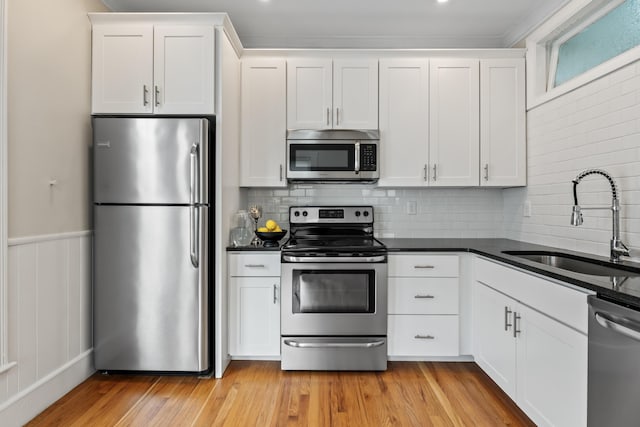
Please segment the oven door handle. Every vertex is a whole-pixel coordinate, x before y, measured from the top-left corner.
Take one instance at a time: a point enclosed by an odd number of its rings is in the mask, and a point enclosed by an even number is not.
[[[385,340],[377,340],[373,341],[356,343],[342,342],[306,342],[297,340],[285,339],[284,344],[290,347],[301,348],[370,348],[379,347],[385,344]]]
[[[640,341],[640,330],[636,329],[637,328],[629,324],[623,325],[615,321],[613,316],[608,315],[600,312],[596,312],[595,317],[596,321],[603,327],[609,329],[636,341]],[[619,319],[621,320],[625,320],[628,322],[630,321],[626,319]]]
[[[386,262],[386,255],[362,257],[324,257],[320,256],[316,257],[303,257],[287,255],[283,255],[282,259],[286,262],[299,263],[360,263],[364,262],[367,263]]]

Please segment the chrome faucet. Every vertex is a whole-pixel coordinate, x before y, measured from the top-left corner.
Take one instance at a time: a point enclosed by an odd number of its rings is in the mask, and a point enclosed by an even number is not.
[[[610,244],[610,261],[616,263],[620,262],[620,256],[629,256],[629,250],[626,246],[620,239],[620,211],[617,186],[613,178],[605,171],[598,169],[588,169],[578,174],[573,181],[573,188],[574,204],[571,219],[571,224],[575,226],[580,226],[583,222],[582,210],[612,210],[613,235]],[[577,193],[577,186],[584,177],[594,174],[603,176],[608,180],[611,187],[612,195],[612,202],[611,206],[599,207],[582,207],[578,204]]]

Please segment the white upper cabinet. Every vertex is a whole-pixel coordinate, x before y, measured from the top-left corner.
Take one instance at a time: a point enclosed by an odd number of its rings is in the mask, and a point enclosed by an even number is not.
[[[298,60],[289,60],[287,66],[287,126],[291,129],[332,129],[332,61],[328,59],[300,59]]]
[[[479,186],[479,59],[431,59],[430,64],[430,112],[429,116],[430,128],[429,148],[430,170],[430,186]]]
[[[377,59],[365,60],[343,60],[334,60],[333,67],[333,108],[334,112],[333,129],[378,129],[378,63]]]
[[[92,114],[214,114],[214,25],[154,25],[150,23],[145,25],[111,24],[94,25],[93,30],[92,71]]]
[[[240,171],[241,186],[252,187],[283,187],[287,185],[284,168],[286,164],[286,64],[284,59],[274,58],[255,58],[242,60],[241,89],[241,148]]]
[[[481,172],[480,185],[504,187],[509,186],[526,186],[526,145],[525,112],[525,68],[524,59],[491,59],[481,60],[480,81],[481,108],[480,113],[481,122],[480,157]]]
[[[292,129],[378,129],[378,64],[376,59],[333,60],[329,59],[303,58],[305,59],[292,59],[287,62],[287,128]]]
[[[379,102],[380,136],[380,178],[378,184],[382,186],[421,186],[428,185],[428,176],[427,172],[429,127],[428,123],[429,95],[429,71],[427,59],[385,59],[380,61],[380,98]]]
[[[120,113],[143,114],[152,112],[152,106],[151,93],[153,89],[153,25],[109,25],[107,26],[94,26],[93,31],[92,68],[92,113]]]
[[[188,26],[154,26],[154,112],[160,114],[214,114],[214,26]]]

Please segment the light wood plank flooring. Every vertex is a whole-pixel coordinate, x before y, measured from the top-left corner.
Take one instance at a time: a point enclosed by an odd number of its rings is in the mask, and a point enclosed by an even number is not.
[[[30,422],[28,426],[318,426],[529,426],[534,425],[492,381],[474,363],[390,362],[387,372],[281,372],[279,362],[233,361],[222,380],[177,376],[128,376],[96,374],[78,386]]]

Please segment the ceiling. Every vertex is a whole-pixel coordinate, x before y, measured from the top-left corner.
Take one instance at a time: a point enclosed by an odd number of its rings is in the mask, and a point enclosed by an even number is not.
[[[435,0],[101,0],[113,12],[227,12],[245,48],[493,48],[512,47],[544,20],[570,0],[450,0],[445,3],[439,3]]]

